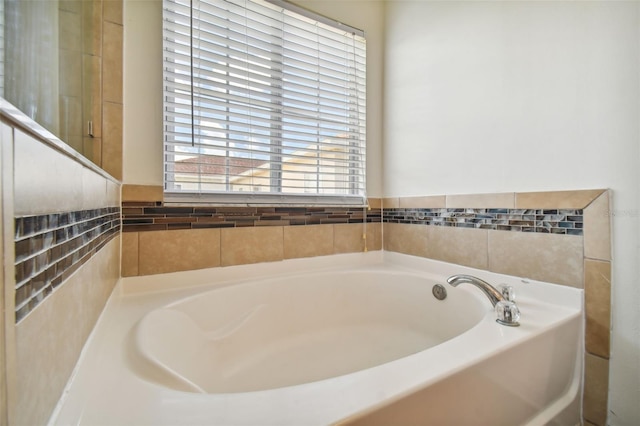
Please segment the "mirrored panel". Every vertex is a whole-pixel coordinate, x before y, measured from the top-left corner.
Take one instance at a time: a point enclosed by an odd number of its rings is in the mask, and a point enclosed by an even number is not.
[[[95,130],[101,128],[101,75],[100,64],[101,0],[0,0],[0,96],[87,158],[100,166],[99,143]]]

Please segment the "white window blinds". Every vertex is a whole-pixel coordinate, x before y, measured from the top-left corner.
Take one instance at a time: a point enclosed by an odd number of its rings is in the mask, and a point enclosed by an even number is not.
[[[221,201],[235,199],[271,202],[335,202],[360,203],[365,194],[365,40],[362,34],[323,18],[295,12],[285,2],[242,0],[164,0],[164,93],[165,193],[178,199],[183,194]],[[220,194],[230,194],[236,197],[215,197]]]

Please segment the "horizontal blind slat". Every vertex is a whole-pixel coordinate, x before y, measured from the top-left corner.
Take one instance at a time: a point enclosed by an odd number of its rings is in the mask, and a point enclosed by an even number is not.
[[[218,97],[206,97],[201,94],[194,94],[195,102],[201,111],[213,113],[227,109],[234,111],[253,111],[255,115],[268,114],[275,118],[303,120],[307,119],[320,122],[334,123],[338,124],[348,122],[357,117],[357,111],[351,107],[339,108],[333,106],[328,103],[320,104],[290,99],[280,99],[281,104],[275,104],[260,100],[237,95],[227,94],[226,99]],[[165,98],[166,106],[172,106],[176,108],[183,106],[183,108],[190,107],[191,101],[191,93],[184,91],[172,93],[171,99]]]

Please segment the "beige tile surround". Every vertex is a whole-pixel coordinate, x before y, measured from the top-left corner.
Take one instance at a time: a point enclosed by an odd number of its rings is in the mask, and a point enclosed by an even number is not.
[[[148,275],[156,273],[164,273],[180,270],[186,262],[193,269],[198,269],[220,266],[220,231],[216,229],[190,230],[175,230],[171,232],[144,232],[139,234],[138,241],[138,266],[140,275]]]
[[[277,221],[268,221],[268,225],[243,228],[232,228],[131,232],[122,232],[122,276],[147,275],[220,266],[228,266],[334,254],[361,252],[365,250],[372,251],[382,249],[382,223],[352,224],[331,224],[296,226],[283,226]],[[124,184],[122,188],[122,202],[146,202],[153,203],[163,201],[163,186]],[[369,204],[371,208],[380,208],[383,200],[371,197]]]
[[[602,426],[606,424],[607,408],[610,326],[611,259],[610,204],[610,191],[599,190],[587,190],[519,193],[458,195],[397,198],[384,198],[383,203],[384,208],[554,208],[584,209],[584,236],[516,232],[390,223],[384,223],[384,250],[393,251],[450,262],[482,269],[556,283],[584,289],[586,318],[585,331],[585,383],[583,401],[585,423]]]
[[[586,329],[584,421],[603,426],[606,417],[610,326],[611,256],[609,204],[609,192],[605,190],[570,191],[387,198],[369,201],[372,207],[397,208],[557,208],[584,210],[584,236],[531,233],[401,224],[367,224],[365,240],[362,224],[346,224],[297,226],[278,226],[209,230],[208,237],[199,230],[188,230],[192,237],[179,236],[179,231],[155,231],[122,233],[122,276],[133,276],[214,266],[224,266],[362,251],[366,242],[368,250],[389,250],[519,276],[585,289]],[[153,186],[123,185],[123,201],[161,201],[162,188]],[[162,253],[151,249],[161,241],[174,246],[168,251],[176,255],[186,252],[190,246],[207,247],[205,259],[198,256],[180,256],[170,261]]]
[[[200,229],[136,232],[126,232],[122,234],[122,276],[146,275],[221,266],[229,266],[342,253],[361,252],[365,249],[364,224],[324,224],[326,225],[249,227],[243,228]],[[382,227],[380,223],[367,223],[366,228],[366,250],[382,250]]]
[[[534,233],[499,231],[489,231],[488,251],[489,257],[489,264],[487,269],[495,272],[531,278],[543,281],[552,282],[578,288],[583,288],[583,255],[582,250],[583,240],[581,236]]]
[[[146,202],[154,202],[163,200],[163,187],[158,185],[142,185],[122,184],[122,201],[125,202],[131,201]]]
[[[120,254],[120,240],[117,236],[103,248],[61,286],[43,303],[15,327],[16,337],[17,368],[15,417],[10,423],[17,425],[33,425],[46,424],[71,374],[83,347],[119,277],[118,258]]]
[[[583,407],[583,418],[587,421],[595,425],[601,426],[606,425],[607,415],[608,384],[609,372],[609,360],[585,352],[584,367],[584,384]]]

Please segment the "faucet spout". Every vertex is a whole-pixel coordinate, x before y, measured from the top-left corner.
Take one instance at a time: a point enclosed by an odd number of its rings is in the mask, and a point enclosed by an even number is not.
[[[469,275],[460,274],[451,276],[446,280],[449,284],[455,287],[463,283],[471,284],[477,287],[488,297],[492,304],[497,315],[496,320],[499,324],[514,327],[519,326],[520,313],[518,307],[512,300],[508,300],[501,292],[485,281],[476,277]]]
[[[492,285],[481,279],[470,275],[458,274],[460,275],[454,275],[448,278],[447,281],[450,285],[456,287],[460,284],[466,283],[467,284],[471,284],[479,288],[489,299],[494,307],[500,301],[505,300],[501,293],[495,288]]]

